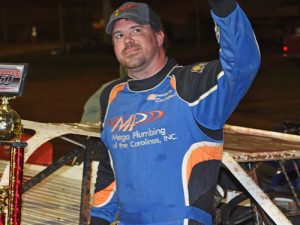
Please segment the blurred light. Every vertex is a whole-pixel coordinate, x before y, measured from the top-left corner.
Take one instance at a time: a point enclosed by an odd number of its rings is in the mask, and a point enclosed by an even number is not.
[[[287,45],[284,45],[282,48],[283,52],[288,52],[289,48]]]

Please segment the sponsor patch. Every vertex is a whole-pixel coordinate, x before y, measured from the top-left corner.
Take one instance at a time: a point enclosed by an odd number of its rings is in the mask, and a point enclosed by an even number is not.
[[[208,63],[198,63],[200,64],[196,64],[196,65],[192,67],[191,72],[200,73],[202,73],[204,69],[207,64]]]
[[[108,126],[111,127],[111,132],[120,131],[126,132],[127,131],[132,131],[134,127],[142,125],[142,124],[151,123],[163,117],[165,113],[162,111],[151,111],[147,112],[144,112],[136,113],[132,115],[128,116],[120,116],[114,117],[108,120]]]
[[[114,13],[115,18],[116,17],[119,16],[119,10],[115,10]]]
[[[123,13],[124,11],[137,8],[139,6],[136,4],[133,3],[125,5],[114,11],[114,16],[116,17],[120,15],[120,13]]]
[[[156,94],[150,94],[147,98],[147,100],[152,100],[153,102],[156,98]]]
[[[174,90],[168,90],[167,92],[159,94],[150,94],[147,98],[147,100],[151,101],[155,101],[157,103],[163,102],[168,100],[176,96],[176,94]]]

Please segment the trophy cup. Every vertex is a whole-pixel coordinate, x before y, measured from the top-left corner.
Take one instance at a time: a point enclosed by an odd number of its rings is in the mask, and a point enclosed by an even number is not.
[[[0,64],[0,96],[1,100],[0,104],[0,144],[2,148],[1,150],[5,149],[10,151],[9,186],[0,186],[0,225],[8,224],[11,225],[19,225],[21,220],[21,203],[22,187],[23,175],[24,153],[24,149],[27,143],[21,142],[22,129],[21,119],[18,113],[9,106],[9,100],[10,100],[22,95],[23,91],[24,83],[28,68],[28,64]],[[8,212],[6,216],[6,211]]]

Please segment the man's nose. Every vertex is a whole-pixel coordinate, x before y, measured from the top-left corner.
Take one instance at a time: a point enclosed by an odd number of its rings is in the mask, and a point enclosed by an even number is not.
[[[134,39],[131,34],[127,33],[129,34],[125,34],[125,36],[124,40],[126,44],[130,44],[134,43],[135,40]]]

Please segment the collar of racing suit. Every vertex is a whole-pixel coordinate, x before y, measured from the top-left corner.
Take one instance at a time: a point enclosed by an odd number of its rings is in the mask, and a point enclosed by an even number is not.
[[[177,64],[177,62],[173,59],[168,59],[165,65],[159,72],[148,78],[141,80],[136,80],[132,79],[128,80],[129,89],[133,91],[141,91],[150,89],[158,85],[171,71]]]

